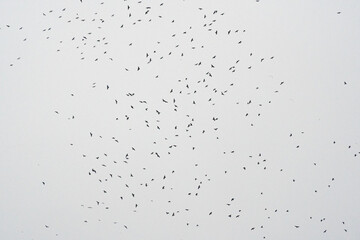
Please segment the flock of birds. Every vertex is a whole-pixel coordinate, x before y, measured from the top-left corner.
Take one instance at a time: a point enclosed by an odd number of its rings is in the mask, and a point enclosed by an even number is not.
[[[89,184],[99,193],[97,199],[86,199],[80,207],[88,210],[99,209],[105,212],[114,208],[125,209],[133,214],[151,209],[152,204],[158,204],[166,210],[157,214],[171,218],[184,217],[183,226],[201,228],[203,221],[193,215],[199,215],[192,205],[199,200],[207,202],[200,196],[208,196],[209,191],[222,192],[220,184],[235,190],[233,195],[226,194],[213,202],[214,208],[201,213],[203,219],[224,218],[235,220],[244,218],[244,211],[251,215],[253,210],[248,209],[241,192],[244,187],[253,188],[240,182],[252,181],[252,173],[256,172],[256,176],[277,176],[287,183],[296,185],[297,179],[285,173],[288,169],[281,168],[263,151],[249,151],[241,146],[242,132],[228,126],[237,122],[250,132],[264,121],[263,115],[267,115],[280,98],[287,83],[270,76],[261,76],[259,80],[251,79],[254,71],[269,68],[277,62],[274,55],[251,50],[246,28],[226,28],[226,14],[216,9],[199,8],[191,10],[196,19],[190,26],[184,21],[166,13],[167,2],[154,6],[146,2],[124,1],[121,14],[114,9],[113,13],[104,15],[101,9],[105,2],[99,3],[98,11],[88,14],[76,13],[65,8],[50,10],[42,13],[46,27],[42,29],[41,39],[57,44],[52,50],[60,60],[67,55],[94,69],[98,66],[115,65],[121,76],[135,82],[142,78],[147,78],[131,90],[126,85],[126,80],[121,84],[104,79],[86,84],[86,91],[98,101],[105,114],[98,115],[95,111],[84,110],[74,113],[73,108],[57,107],[53,111],[58,121],[69,121],[76,124],[88,121],[83,116],[89,113],[97,122],[92,129],[80,129],[82,137],[69,142],[69,147],[74,154],[74,158],[83,161],[83,175],[87,175]],[[260,231],[263,239],[267,237],[265,230],[271,218],[296,214],[297,210],[290,207],[268,207],[263,203],[256,205],[257,211],[267,216],[260,224],[251,226],[246,230],[251,232]],[[287,135],[292,149],[300,151],[306,131],[295,130]],[[160,39],[153,36],[136,38],[138,28],[154,29],[159,26],[165,29]],[[128,223],[124,219],[114,219],[110,224],[119,225],[126,231],[142,228]],[[248,201],[256,202],[270,192],[264,187],[248,197]],[[77,93],[75,89],[67,94],[71,102],[83,101],[86,96],[83,92]],[[57,32],[57,28],[66,28],[75,24],[81,31],[64,34]],[[136,37],[130,42],[114,40],[116,34],[123,35],[132,34]],[[336,177],[329,177],[326,187],[319,187],[323,193],[336,184]],[[338,219],[339,227],[345,232],[349,231],[344,219]],[[15,29],[23,31],[22,27],[4,25],[0,31]],[[8,65],[14,69],[21,59],[20,55]],[[311,214],[307,220],[325,223],[327,218],[314,219]],[[356,157],[360,154],[349,146],[344,147]],[[81,220],[85,224],[102,220],[87,218]],[[303,224],[294,222],[292,228],[302,230]],[[46,229],[56,228],[50,223],[43,223]],[[331,230],[322,225],[320,231],[326,233]],[[313,188],[309,194],[318,194],[319,188]],[[153,86],[158,94],[152,94],[148,86]],[[50,187],[45,179],[42,183],[44,188]],[[22,41],[26,42],[28,37],[23,37]],[[121,55],[118,49],[125,49]],[[312,167],[318,167],[315,160]],[[107,130],[101,128],[106,123]],[[331,140],[331,144],[336,145],[336,141]],[[222,201],[222,206],[215,205]],[[207,164],[206,158],[211,158]]]

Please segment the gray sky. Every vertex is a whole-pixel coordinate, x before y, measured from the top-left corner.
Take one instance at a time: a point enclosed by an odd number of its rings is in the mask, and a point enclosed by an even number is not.
[[[0,8],[0,239],[7,239],[228,239],[358,239],[360,235],[360,176],[360,124],[359,92],[360,62],[360,3],[356,1],[249,1],[173,1],[169,2],[103,1],[47,1],[37,0],[9,1],[1,0]]]

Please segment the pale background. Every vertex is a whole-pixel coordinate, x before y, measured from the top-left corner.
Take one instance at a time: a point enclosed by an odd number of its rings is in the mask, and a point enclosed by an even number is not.
[[[360,239],[360,148],[359,144],[360,130],[360,2],[355,0],[287,1],[279,0],[169,1],[160,6],[161,1],[90,1],[0,0],[0,239],[208,239]],[[234,74],[228,69],[236,65]],[[146,7],[152,7],[145,16]]]

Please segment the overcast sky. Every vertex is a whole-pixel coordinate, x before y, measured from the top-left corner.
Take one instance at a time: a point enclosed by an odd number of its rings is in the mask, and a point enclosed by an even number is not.
[[[34,0],[0,1],[0,239],[65,239],[151,239],[207,239],[359,239],[360,235],[360,106],[360,2],[355,0],[341,1],[228,0],[160,1],[71,0],[57,1]]]

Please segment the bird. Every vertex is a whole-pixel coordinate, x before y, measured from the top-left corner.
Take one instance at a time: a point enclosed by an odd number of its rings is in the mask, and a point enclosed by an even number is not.
[[[303,119],[295,117],[304,115],[303,103],[296,101],[295,85],[301,93],[302,82],[287,81],[281,71],[281,64],[292,66],[293,62],[276,61],[277,52],[273,52],[272,42],[262,38],[251,41],[262,28],[247,30],[247,21],[235,21],[213,5],[194,6],[184,1],[180,7],[170,4],[139,1],[124,1],[114,6],[111,2],[97,2],[72,11],[60,5],[55,9],[38,12],[44,20],[29,32],[11,23],[0,28],[2,34],[16,30],[12,40],[19,45],[19,50],[34,47],[34,39],[38,39],[51,56],[47,59],[47,65],[55,67],[55,63],[61,62],[65,70],[69,63],[78,65],[75,75],[69,81],[54,72],[49,81],[35,80],[30,75],[25,78],[30,83],[43,83],[42,88],[53,94],[50,102],[50,94],[39,94],[39,100],[46,102],[45,115],[55,113],[54,118],[41,117],[40,125],[52,126],[52,134],[59,140],[48,150],[61,149],[61,156],[49,159],[36,155],[39,169],[33,174],[42,174],[52,163],[56,168],[59,164],[66,173],[65,183],[77,174],[81,181],[72,181],[86,194],[82,194],[82,213],[96,218],[85,220],[74,215],[90,232],[109,221],[131,230],[120,213],[124,212],[135,221],[146,213],[150,221],[157,219],[162,223],[163,217],[171,217],[174,227],[195,227],[207,234],[212,234],[212,229],[196,220],[221,221],[220,232],[233,224],[241,224],[247,212],[258,211],[249,227],[251,234],[266,228],[264,218],[268,223],[296,218],[321,233],[326,231],[319,225],[308,223],[315,220],[302,214],[302,210],[285,199],[282,206],[274,197],[279,189],[285,194],[292,193],[296,202],[309,197],[314,200],[325,199],[337,191],[336,161],[332,163],[335,170],[322,178],[332,183],[320,181],[316,174],[328,170],[324,156],[341,156],[347,164],[341,168],[356,166],[346,158],[357,153],[355,136],[337,138],[339,133],[331,130],[326,135],[316,134],[322,131],[323,116],[317,112],[317,108],[310,108],[309,113],[320,117]],[[22,70],[32,52],[26,51],[25,57],[13,51],[4,54],[4,62],[9,71],[6,76],[25,74]],[[339,88],[332,88],[332,94],[350,94],[340,102],[345,106],[356,86],[346,78],[338,81]],[[56,178],[61,175],[49,175],[42,183],[46,191],[57,190],[49,177]],[[299,225],[283,225],[284,232],[295,228],[300,238],[304,227]],[[304,173],[298,170],[305,168],[315,172],[304,179]],[[307,205],[306,212],[313,214],[319,211],[312,205]],[[321,148],[310,154],[314,140]],[[207,198],[215,193],[220,196],[210,203]],[[310,135],[303,132],[311,125],[313,130]],[[64,36],[61,29],[67,29],[70,35]],[[295,103],[284,110],[287,101]],[[56,91],[46,88],[55,83]],[[268,227],[264,234],[276,231]],[[10,84],[22,84],[20,76],[17,81]],[[341,226],[341,219],[332,219]],[[343,234],[351,229],[345,225]],[[185,12],[187,20],[180,22]],[[234,236],[240,231],[234,228]],[[36,89],[29,90],[36,95]],[[271,184],[275,178],[278,184]],[[81,134],[87,131],[90,136]],[[338,107],[334,106],[335,115]]]

